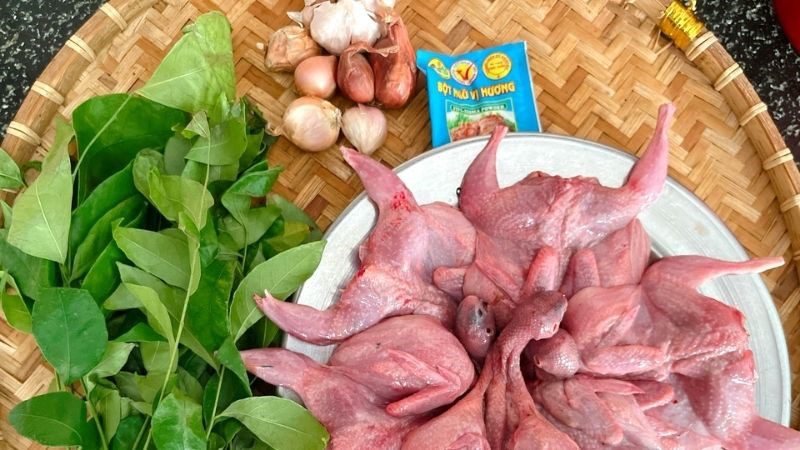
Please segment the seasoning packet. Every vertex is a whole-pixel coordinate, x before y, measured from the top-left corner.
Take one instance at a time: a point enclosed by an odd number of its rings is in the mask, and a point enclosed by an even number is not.
[[[437,147],[458,140],[491,133],[497,125],[504,124],[512,131],[522,131],[537,132],[541,131],[527,56],[525,42],[514,42],[458,55],[447,55],[421,49],[417,51],[417,64],[420,70],[426,72],[433,145]]]

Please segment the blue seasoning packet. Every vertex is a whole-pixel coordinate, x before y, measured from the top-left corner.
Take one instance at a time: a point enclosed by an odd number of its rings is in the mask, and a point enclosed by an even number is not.
[[[490,134],[498,124],[504,124],[512,131],[540,132],[541,128],[535,101],[525,42],[513,42],[460,55],[451,56],[420,49],[416,51],[418,68],[426,73],[433,146],[437,147],[458,140],[480,135]]]

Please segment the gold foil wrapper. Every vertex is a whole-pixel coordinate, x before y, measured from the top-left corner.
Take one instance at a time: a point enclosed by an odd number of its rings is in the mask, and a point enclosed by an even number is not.
[[[694,12],[695,8],[695,0],[690,1],[688,7],[682,0],[673,0],[666,9],[660,23],[660,27],[663,33],[670,37],[678,47],[685,50],[698,35],[705,25],[696,17]]]

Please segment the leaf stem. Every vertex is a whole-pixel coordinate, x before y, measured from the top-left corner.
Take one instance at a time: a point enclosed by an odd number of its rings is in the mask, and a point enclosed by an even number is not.
[[[186,313],[187,313],[191,289],[187,289],[183,304],[181,315],[178,324],[178,328],[175,337],[174,343],[170,350],[170,357],[169,362],[162,387],[158,395],[158,401],[153,402],[154,405],[158,405],[163,398],[169,382],[170,376],[175,368],[176,358],[178,351],[179,343],[184,329]],[[194,250],[191,255],[190,264],[191,272],[190,276],[189,287],[193,284],[196,273],[195,268],[198,251]],[[149,444],[152,433],[152,427],[148,432],[145,442],[145,449]]]
[[[57,371],[55,371],[55,378],[56,384],[58,391],[64,391],[65,389],[60,379],[59,375]]]
[[[66,264],[59,264],[59,268],[62,279],[62,281],[65,286],[69,286],[70,285],[72,281],[70,272],[72,271],[66,266]],[[69,258],[69,253],[68,254],[67,262],[68,264]]]
[[[145,429],[147,428],[148,422],[150,418],[151,417],[147,416],[144,421],[135,441],[134,442],[131,450],[136,450]],[[148,435],[148,444],[149,442],[149,433]]]
[[[196,279],[199,275],[195,269],[199,255],[199,241],[197,246],[193,246],[190,255],[190,277],[183,305],[173,346],[170,350],[170,357],[167,371],[165,375],[164,382],[158,396],[158,402],[154,401],[154,405],[158,404],[163,397],[169,382],[170,376],[174,369],[178,350],[185,323],[186,315],[190,298],[193,293],[193,289]],[[206,164],[206,171],[203,185],[204,189],[200,199],[201,206],[205,199],[210,176],[210,165]],[[144,448],[148,447],[152,434],[152,426],[148,431]],[[209,139],[208,152],[210,155],[211,147]],[[191,236],[187,232],[187,238],[196,238]],[[193,226],[197,226],[196,222]]]
[[[212,410],[211,414],[211,418],[209,423],[206,435],[206,440],[208,441],[212,432],[213,427],[216,419],[217,418],[216,413],[218,407],[220,395],[223,379],[224,379],[225,369],[226,368],[222,367],[220,373],[218,385]]]
[[[241,267],[242,277],[246,276],[246,262],[247,258],[248,248],[247,239],[248,241],[246,226],[244,230],[244,234],[245,246],[243,252],[243,256],[241,264]]]
[[[99,434],[101,442],[101,446],[104,450],[108,450],[108,443],[102,426],[100,422],[99,417],[95,408],[89,396],[89,391],[84,377],[81,377],[81,384],[85,393],[86,397],[86,401],[89,412],[92,416]]]

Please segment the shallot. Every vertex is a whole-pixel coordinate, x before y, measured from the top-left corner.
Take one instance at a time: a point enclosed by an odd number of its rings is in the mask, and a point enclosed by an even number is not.
[[[295,84],[301,95],[312,96],[322,98],[328,98],[335,92],[336,86],[337,56],[317,56],[311,57],[303,61],[296,67],[294,75]]]
[[[342,130],[349,141],[361,152],[365,154],[370,155],[386,141],[388,132],[387,121],[385,116],[382,111],[376,108],[359,104],[359,105],[348,109],[342,116]]]
[[[334,145],[339,135],[341,123],[341,111],[328,101],[313,97],[300,97],[292,102],[285,111],[283,118],[283,125],[278,131],[303,150],[317,152],[324,150]]]
[[[397,46],[399,51],[386,55],[375,53],[370,53],[369,58],[375,77],[375,100],[383,106],[390,109],[401,108],[407,104],[415,87],[417,71],[415,53],[403,21],[399,15],[393,14],[386,17],[388,25],[388,36],[375,43],[375,49],[382,49]]]
[[[366,58],[361,52],[378,53],[386,55],[393,51],[397,51],[396,47],[379,50],[373,48],[364,43],[355,43],[346,49],[340,56],[337,72],[337,84],[345,96],[357,103],[369,103],[373,101],[375,93],[375,78],[372,68]]]
[[[293,71],[298,64],[307,58],[321,54],[321,48],[311,37],[308,30],[296,25],[289,25],[278,30],[270,37],[266,60],[266,65],[267,69],[272,71],[287,72]]]

